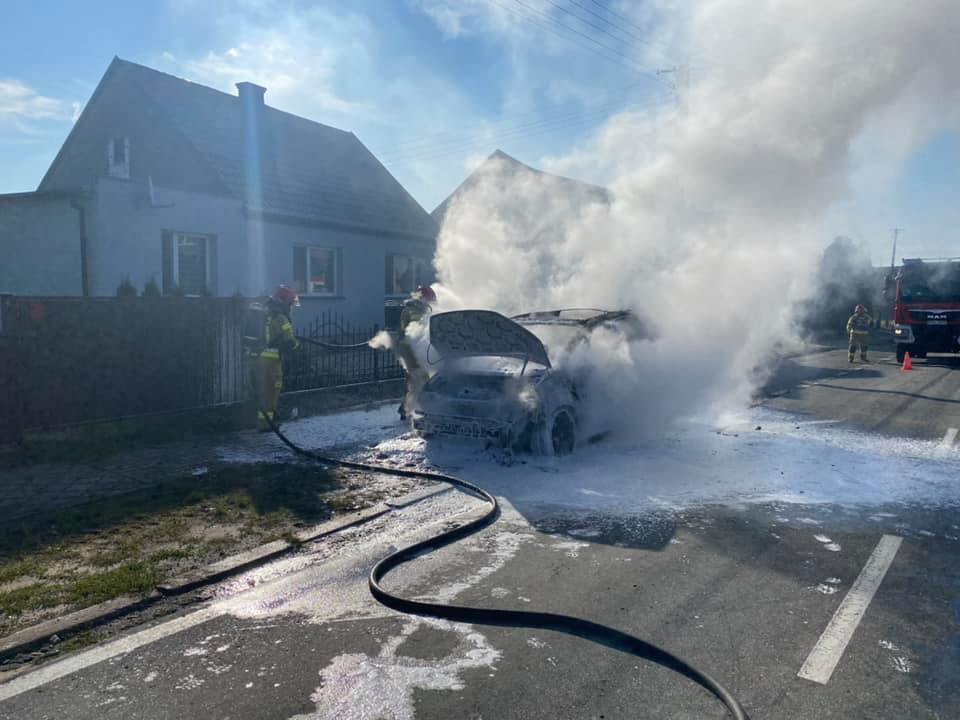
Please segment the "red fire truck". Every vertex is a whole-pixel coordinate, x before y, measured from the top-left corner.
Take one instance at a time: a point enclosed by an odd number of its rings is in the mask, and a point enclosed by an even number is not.
[[[895,289],[893,314],[897,361],[902,362],[907,351],[915,358],[925,358],[928,353],[957,353],[960,349],[960,258],[939,259],[904,259],[902,267],[894,279]]]

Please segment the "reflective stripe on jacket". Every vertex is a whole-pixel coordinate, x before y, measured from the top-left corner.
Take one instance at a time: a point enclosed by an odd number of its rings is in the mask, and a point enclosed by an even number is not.
[[[847,332],[864,333],[868,333],[872,323],[872,318],[867,314],[865,313],[861,315],[855,314],[850,317],[847,323]]]

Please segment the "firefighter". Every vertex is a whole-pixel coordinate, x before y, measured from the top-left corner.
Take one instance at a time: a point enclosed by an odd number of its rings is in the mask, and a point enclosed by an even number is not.
[[[277,404],[283,385],[282,355],[294,350],[299,346],[291,320],[291,308],[300,306],[298,295],[291,288],[280,284],[267,302],[267,311],[264,318],[263,339],[263,348],[254,359],[254,383],[257,406],[257,427],[260,432],[270,431],[270,422],[276,423]]]
[[[437,300],[434,290],[428,286],[419,286],[404,304],[400,319],[400,330],[396,346],[398,355],[406,371],[404,398],[398,410],[402,420],[406,419],[413,402],[428,379],[428,374],[419,363],[411,342],[407,335],[407,329],[412,323],[421,322],[431,314],[433,305]]]
[[[860,359],[864,362],[869,362],[867,358],[868,340],[869,330],[872,324],[872,320],[866,311],[866,307],[862,304],[857,304],[854,310],[854,314],[848,320],[846,327],[849,337],[848,362],[854,362],[855,352],[858,346],[860,351]]]

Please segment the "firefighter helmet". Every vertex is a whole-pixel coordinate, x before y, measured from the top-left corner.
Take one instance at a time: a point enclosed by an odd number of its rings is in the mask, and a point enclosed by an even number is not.
[[[866,307],[862,304],[857,304],[855,307],[854,312],[857,314],[865,313],[866,311]]]
[[[414,292],[414,296],[429,303],[437,303],[437,297],[435,291],[429,286],[419,286]]]
[[[274,292],[271,298],[274,302],[287,306],[300,307],[299,298],[296,292],[286,285],[279,285]]]

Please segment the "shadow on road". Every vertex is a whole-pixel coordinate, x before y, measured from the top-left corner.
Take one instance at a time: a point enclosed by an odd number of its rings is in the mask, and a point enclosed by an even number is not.
[[[851,392],[862,393],[899,396],[920,400],[942,403],[960,405],[960,400],[949,398],[944,398],[898,390],[892,390],[876,388],[859,387],[855,387],[825,383],[818,383],[817,387]]]
[[[5,521],[0,532],[0,557],[29,551],[76,536],[110,530],[132,521],[149,522],[162,513],[200,507],[211,521],[232,519],[241,511],[252,511],[261,517],[275,513],[285,513],[305,522],[317,522],[332,518],[337,508],[331,494],[342,486],[334,473],[315,464],[291,463],[257,463],[222,468],[200,476],[176,477],[124,494],[92,499],[87,504],[61,509],[55,509]]]
[[[929,356],[923,360],[917,362],[920,367],[925,366],[940,367],[960,369],[960,357],[948,355],[940,355],[936,356]]]
[[[846,364],[841,367],[831,367],[804,365],[793,360],[785,360],[779,364],[764,386],[763,393],[769,396],[803,383],[817,382],[821,380],[834,379],[848,376],[854,371],[857,378],[873,378],[882,377],[883,372],[860,363],[854,365]]]

